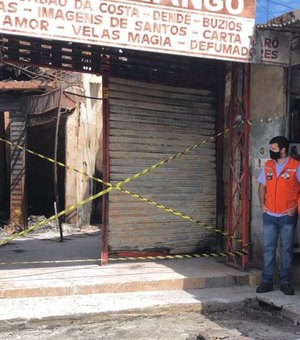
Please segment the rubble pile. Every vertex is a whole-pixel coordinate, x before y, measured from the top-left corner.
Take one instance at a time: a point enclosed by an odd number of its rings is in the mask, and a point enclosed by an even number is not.
[[[46,216],[42,215],[32,215],[28,217],[28,228],[29,228],[38,224],[44,220],[46,220]],[[58,230],[58,222],[55,220],[48,222],[45,224],[37,228],[41,231],[42,230],[47,230],[45,231],[52,230]]]

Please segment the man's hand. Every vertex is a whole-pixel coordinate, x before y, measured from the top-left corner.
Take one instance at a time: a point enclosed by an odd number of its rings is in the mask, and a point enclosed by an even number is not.
[[[259,187],[259,196],[260,204],[262,211],[262,213],[264,213],[268,211],[268,209],[265,204],[265,200],[266,186],[262,184],[260,184]]]
[[[294,216],[298,213],[297,212],[298,205],[296,204],[295,206],[286,210],[286,211],[289,217],[290,216]]]
[[[269,210],[264,203],[263,205],[262,203],[261,207],[262,213],[265,213],[269,211]]]

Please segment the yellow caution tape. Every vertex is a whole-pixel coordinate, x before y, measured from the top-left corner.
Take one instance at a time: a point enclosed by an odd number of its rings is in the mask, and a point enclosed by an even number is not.
[[[218,253],[206,253],[184,254],[165,255],[149,256],[138,256],[118,257],[114,257],[110,256],[109,261],[109,262],[124,261],[135,261],[154,260],[166,260],[179,259],[183,260],[184,259],[201,258],[216,257],[237,256],[241,256],[241,252],[225,253],[222,252]],[[248,254],[245,250],[242,256]]]
[[[112,190],[112,188],[108,188],[96,194],[91,196],[84,200],[74,205],[70,206],[66,209],[54,215],[49,218],[45,219],[22,231],[9,237],[4,240],[0,241],[0,246],[2,246],[8,243],[14,239],[20,236],[23,236],[32,231],[33,231],[38,228],[62,216],[70,213],[75,210],[79,207],[84,205],[95,199],[100,197],[104,195]]]
[[[149,260],[153,261],[162,260],[167,260],[182,259],[180,260],[195,258],[223,257],[231,256],[232,257],[249,255],[247,254],[249,253],[245,250],[243,251],[230,252],[208,253],[181,254],[167,255],[148,256],[144,256],[112,257],[109,258],[109,262],[137,261],[144,261]],[[52,264],[75,263],[86,263],[84,262],[100,263],[102,259],[76,259],[72,260],[56,260],[34,261],[4,262],[0,262],[0,266],[19,265],[47,264]]]
[[[104,99],[108,99],[109,97],[109,88],[107,87],[103,87],[103,95]]]
[[[128,190],[121,188],[121,186],[133,180],[154,170],[170,161],[174,160],[183,155],[194,150],[200,146],[216,138],[217,137],[230,131],[230,129],[228,128],[223,131],[200,142],[168,158],[157,163],[152,166],[141,171],[121,181],[115,185],[111,184],[93,176],[91,176],[82,171],[76,169],[63,163],[26,148],[6,139],[0,137],[0,141],[4,142],[19,149],[63,167],[69,169],[108,186],[109,188],[80,202],[78,204],[71,206],[67,209],[40,222],[19,233],[12,236],[0,242],[0,246],[6,244],[19,236],[22,236],[55,219],[71,212],[95,199],[100,197],[108,193],[113,189],[119,190],[141,200],[182,218],[205,227],[211,231],[214,231],[232,239],[234,239],[241,243],[244,241],[219,229],[177,211],[164,205],[151,200],[135,193],[133,193]],[[250,121],[242,121],[242,124],[246,123],[251,124]],[[233,128],[237,127],[237,124],[232,127]]]
[[[236,240],[236,241],[241,243],[244,241],[237,237],[230,235],[222,230],[203,222],[197,219],[193,218],[186,214],[178,211],[163,204],[154,201],[135,193],[123,188],[119,185],[114,185],[108,182],[106,182],[99,178],[90,175],[82,171],[50,158],[14,143],[8,140],[4,139],[0,137],[0,141],[4,142],[10,145],[27,152],[38,157],[46,160],[50,162],[78,173],[87,177],[93,180],[113,188],[129,195],[151,205],[155,206],[160,209],[194,223],[204,227],[209,230],[213,232],[219,233],[225,237]]]

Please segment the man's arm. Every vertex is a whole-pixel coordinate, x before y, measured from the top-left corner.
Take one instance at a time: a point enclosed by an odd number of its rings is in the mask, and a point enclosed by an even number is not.
[[[259,199],[262,212],[264,213],[268,210],[265,204],[265,197],[266,189],[266,185],[265,185],[261,183],[260,182],[259,189]]]
[[[299,194],[297,205],[297,209],[296,214],[298,213],[299,216],[300,214],[300,196]],[[300,186],[300,164],[297,169],[296,175]]]
[[[300,212],[299,206],[298,206],[300,203],[300,197],[299,195],[298,201],[294,206],[290,208],[285,211],[289,216],[293,216],[297,215],[297,209]],[[300,166],[298,166],[296,172],[296,176],[299,184],[300,186]]]
[[[297,204],[293,207],[286,210],[287,214],[290,216],[294,216],[296,215],[299,210],[300,212],[299,206],[298,206],[300,203],[300,196],[299,196]],[[298,180],[299,186],[300,184],[300,166],[298,166],[296,172],[296,176]]]

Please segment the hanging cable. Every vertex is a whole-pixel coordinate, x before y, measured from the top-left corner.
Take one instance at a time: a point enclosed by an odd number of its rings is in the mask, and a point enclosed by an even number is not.
[[[286,8],[291,9],[293,9],[291,10],[295,9],[295,7],[291,7],[282,3],[271,0],[268,0],[268,5],[270,2],[275,4],[278,5],[279,5]]]
[[[35,72],[27,69],[27,68],[1,60],[2,63],[6,65],[11,66],[20,70],[32,78],[36,78],[40,77],[45,79],[48,80],[52,80],[50,81],[56,80],[55,76],[50,74],[40,73]]]
[[[91,99],[96,100],[103,100],[103,98],[97,97],[88,96],[74,93],[72,92],[67,91],[63,91],[63,93],[72,95],[77,96],[83,98]]]

